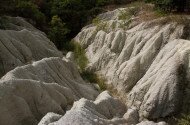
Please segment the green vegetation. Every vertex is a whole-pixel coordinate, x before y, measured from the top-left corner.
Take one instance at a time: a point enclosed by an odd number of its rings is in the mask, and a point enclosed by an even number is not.
[[[123,28],[124,29],[130,25],[131,21],[131,19],[132,17],[137,15],[140,10],[139,6],[134,6],[136,7],[130,7],[126,10],[127,9],[121,10],[120,9],[120,13],[118,19],[123,21],[122,22],[120,25],[120,28]]]
[[[178,121],[178,125],[190,125],[190,115],[183,115],[180,119],[176,120]]]
[[[62,42],[65,38],[66,40],[66,35],[70,32],[69,29],[68,30],[65,26],[65,22],[64,24],[61,19],[56,15],[57,16],[53,16],[51,21],[50,24],[51,28],[48,35],[49,35],[50,38],[58,48],[59,49],[63,48],[64,44],[64,42]]]
[[[98,31],[102,30],[106,32],[108,31],[108,23],[107,22],[102,20],[98,17],[97,17],[93,19],[92,22],[96,27],[97,25],[96,30],[97,31]]]
[[[73,41],[71,41],[72,47],[69,48],[73,49],[75,58],[75,62],[76,62],[80,69],[80,71],[79,69],[82,78],[87,81],[91,83],[97,83],[99,86],[101,91],[102,90],[106,90],[106,88],[105,79],[101,77],[100,77],[95,73],[86,69],[88,62],[88,60],[85,54],[85,50],[82,48],[80,44]]]
[[[21,1],[17,3],[16,8],[17,13],[19,13],[19,16],[27,18],[30,18],[35,21],[35,22],[38,27],[45,24],[46,18],[45,20],[45,15],[41,12],[38,10],[38,6],[33,3],[30,1]]]
[[[98,14],[103,11],[102,6],[108,5],[111,4],[119,4],[128,2],[130,0],[3,0],[1,1],[0,2],[0,16],[5,15],[16,16],[20,16],[25,18],[31,23],[41,30],[45,32],[48,36],[55,44],[58,48],[59,49],[64,49],[62,50],[67,51],[71,48],[67,48],[70,40],[75,36],[86,23],[91,21]],[[100,22],[99,29],[100,27],[104,29],[105,29],[106,25],[107,24],[101,23]],[[57,23],[52,24],[52,21]]]
[[[85,50],[83,49],[79,43],[72,41],[73,46],[74,50],[75,57],[75,61],[78,65],[80,67],[80,71],[82,72],[86,70],[85,69],[88,63],[88,60],[85,54]]]
[[[171,12],[171,11],[184,12],[184,11],[189,9],[190,7],[189,1],[187,0],[145,0],[146,2],[150,2],[155,4],[156,7],[164,11]]]
[[[90,71],[84,71],[81,73],[81,77],[85,80],[86,80],[91,83],[97,83],[99,86],[101,91],[102,89],[102,91],[106,90],[107,87],[105,83],[106,81],[104,78],[100,77],[95,73]]]
[[[7,25],[7,21],[5,17],[0,17],[0,29],[5,29]]]
[[[120,10],[119,20],[129,20],[132,16],[136,16],[139,11],[140,11],[140,7],[139,6],[137,7],[131,7],[126,10]]]

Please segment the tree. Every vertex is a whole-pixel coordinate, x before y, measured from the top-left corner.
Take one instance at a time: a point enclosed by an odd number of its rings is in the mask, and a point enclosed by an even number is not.
[[[65,41],[66,41],[66,36],[70,31],[70,30],[66,28],[65,23],[63,23],[61,19],[56,15],[54,16],[53,16],[51,21],[50,24],[51,28],[49,34],[50,39],[52,40],[57,47],[58,49],[62,49],[63,46]]]
[[[18,15],[23,17],[33,19],[31,20],[35,21],[36,25],[40,27],[41,25],[45,24],[45,19],[46,21],[45,17],[46,18],[44,14],[43,13],[39,11],[38,6],[33,3],[30,1],[19,1],[16,6],[16,10],[18,14]]]
[[[150,2],[155,4],[156,7],[162,10],[167,11],[172,11],[183,12],[185,9],[187,2],[187,0],[145,0],[146,2]]]

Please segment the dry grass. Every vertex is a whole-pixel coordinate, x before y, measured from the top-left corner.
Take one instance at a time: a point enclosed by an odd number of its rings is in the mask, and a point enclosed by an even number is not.
[[[115,87],[111,84],[107,84],[107,89],[112,95],[112,96],[117,98],[125,104],[126,104],[126,102],[127,96],[126,98],[127,94],[123,95],[119,92],[118,91],[116,88],[117,87]]]
[[[162,25],[173,22],[177,22],[176,23],[184,25],[189,28],[190,26],[189,26],[190,24],[188,23],[190,19],[187,18],[190,17],[188,13],[167,13],[160,10],[155,9],[155,6],[152,4],[148,4],[144,2],[137,1],[127,5],[126,7],[134,7],[139,9],[138,13],[136,14],[134,20],[133,18],[133,22],[137,22],[135,23],[138,24],[142,22],[153,21],[154,24],[157,25]]]

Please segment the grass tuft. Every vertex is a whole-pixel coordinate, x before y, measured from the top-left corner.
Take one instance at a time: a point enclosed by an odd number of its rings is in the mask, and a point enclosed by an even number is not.
[[[75,58],[75,61],[80,68],[80,72],[86,71],[85,70],[86,66],[87,68],[88,60],[85,54],[85,50],[83,49],[79,43],[72,41],[71,40],[71,45],[73,49]]]
[[[182,117],[181,118],[176,121],[178,121],[178,125],[190,125],[190,115],[182,115]]]
[[[80,71],[81,76],[84,80],[89,82],[91,83],[98,84],[100,88],[100,90],[104,91],[105,89],[106,91],[106,83],[105,85],[106,80],[102,77],[100,77],[95,73],[91,71],[88,71],[86,68],[89,61],[88,60],[85,54],[85,50],[83,49],[79,43],[72,41],[71,42],[72,45],[70,45],[72,48],[74,52],[75,61],[79,67],[80,68],[79,72]]]

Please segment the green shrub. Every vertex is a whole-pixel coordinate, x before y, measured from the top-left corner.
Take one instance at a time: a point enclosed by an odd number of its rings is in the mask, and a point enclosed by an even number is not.
[[[187,7],[185,6],[188,5],[188,1],[186,0],[145,0],[145,2],[149,2],[154,3],[156,7],[160,9],[165,11],[170,12],[174,10],[180,12],[182,12],[186,9],[184,8],[190,8],[187,6]]]
[[[101,91],[102,89],[102,91],[106,90],[106,87],[107,89],[105,82],[107,81],[103,78],[98,76],[96,73],[88,71],[84,71],[81,73],[81,77],[85,80],[91,83],[95,83],[99,85]]]
[[[16,7],[16,10],[19,16],[20,16],[27,18],[31,18],[34,22],[35,20],[35,23],[39,26],[45,24],[46,18],[45,20],[45,15],[39,11],[37,5],[36,5],[30,1],[22,1],[18,2],[18,3]]]
[[[118,17],[119,20],[127,20],[131,18],[131,14],[130,16],[127,10],[120,10],[120,13]]]
[[[96,6],[103,6],[109,3],[111,0],[97,0],[96,2]]]
[[[56,15],[57,16],[53,16],[51,21],[50,24],[51,28],[49,33],[48,34],[49,37],[54,43],[57,47],[58,49],[62,49],[64,46],[63,47],[65,40],[66,42],[66,36],[69,32],[69,29],[66,28],[65,23],[63,23],[61,19]]]
[[[79,31],[80,33],[81,28],[87,24],[85,23],[91,22],[93,18],[97,16],[97,15],[105,9],[101,6],[104,6],[110,4],[120,4],[125,2],[129,0],[0,0],[0,15],[4,15],[19,16],[26,18],[38,28],[46,33],[50,36],[49,38],[54,42],[59,49],[63,47],[65,47],[64,49],[70,48],[68,42],[59,42],[62,41],[70,41]],[[52,26],[51,22],[52,18],[54,15],[58,15],[58,16],[62,21],[64,25],[61,25],[60,28],[57,26]],[[98,29],[107,31],[107,23],[103,22],[101,22],[97,27]],[[64,36],[55,36],[58,35],[61,34]],[[59,34],[58,31],[62,31]],[[68,28],[69,30],[71,32],[68,32]],[[56,38],[56,37],[60,37],[61,38]]]
[[[190,125],[190,115],[183,115],[178,121],[178,125]]]
[[[8,20],[7,22],[6,17],[0,17],[0,29],[6,29],[7,25],[8,25]]]
[[[105,79],[101,77],[99,77],[96,73],[86,70],[87,64],[88,64],[88,60],[85,54],[85,50],[82,48],[80,44],[74,41],[71,41],[70,43],[74,52],[75,61],[80,68],[80,71],[79,69],[82,78],[86,81],[90,82],[91,83],[97,83],[99,86],[101,90],[106,90],[106,88]]]
[[[70,43],[72,43],[74,47],[73,46],[74,49],[75,61],[80,68],[80,72],[86,71],[85,70],[85,69],[88,63],[88,60],[85,54],[85,50],[83,49],[79,43],[73,41]]]
[[[96,27],[96,31],[98,31],[102,30],[106,32],[108,31],[108,23],[107,22],[102,20],[98,17],[97,17],[93,19],[92,22]]]
[[[120,19],[118,20],[125,20],[125,21],[130,19],[132,16],[136,16],[140,10],[140,8],[138,7],[131,7],[126,10],[120,10],[120,13],[118,18]]]

